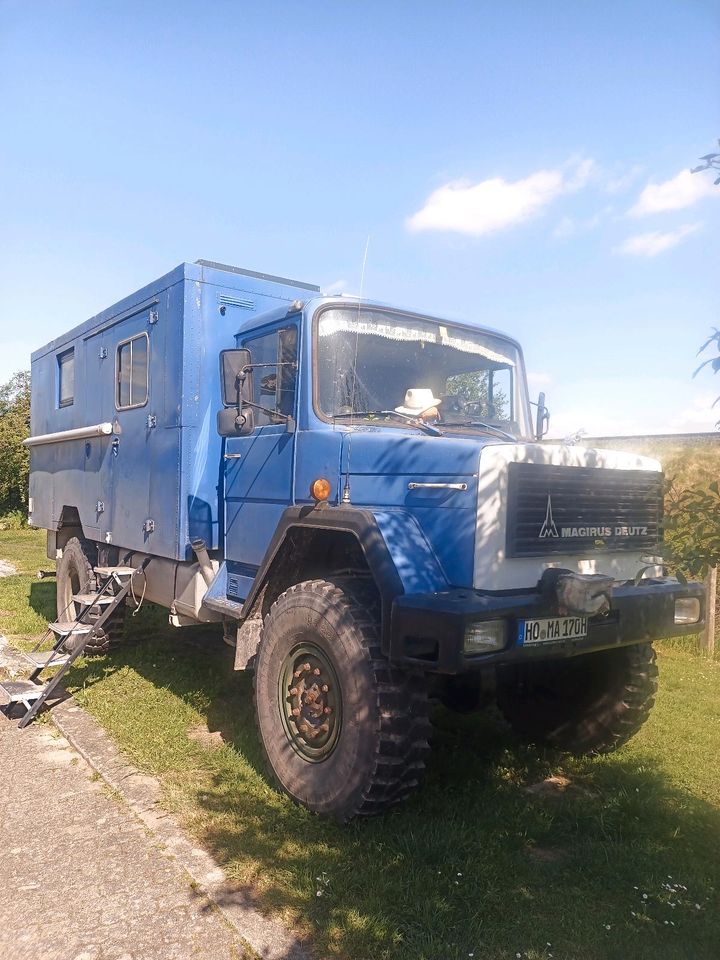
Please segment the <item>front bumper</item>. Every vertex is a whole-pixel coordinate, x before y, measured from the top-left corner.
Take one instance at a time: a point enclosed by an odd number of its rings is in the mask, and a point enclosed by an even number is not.
[[[589,617],[587,637],[575,640],[556,640],[524,646],[518,643],[518,620],[561,616],[557,604],[539,589],[525,592],[486,593],[468,589],[456,589],[430,594],[402,595],[396,598],[392,606],[390,655],[391,659],[439,673],[454,674],[471,671],[489,665],[532,659],[549,659],[570,656],[662,638],[698,633],[704,627],[705,591],[701,583],[680,584],[677,580],[656,579],[612,586],[611,608],[607,616]],[[500,619],[506,622],[506,646],[501,650],[468,656],[463,649],[466,628],[473,623]],[[674,622],[675,600],[688,597],[699,598],[701,619],[691,625],[679,625]]]

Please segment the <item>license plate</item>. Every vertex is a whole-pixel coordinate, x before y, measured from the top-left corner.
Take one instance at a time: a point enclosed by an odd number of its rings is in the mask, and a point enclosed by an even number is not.
[[[519,630],[518,637],[519,644],[528,644],[561,641],[583,638],[587,636],[587,617],[562,617],[527,620],[520,620],[518,626]]]

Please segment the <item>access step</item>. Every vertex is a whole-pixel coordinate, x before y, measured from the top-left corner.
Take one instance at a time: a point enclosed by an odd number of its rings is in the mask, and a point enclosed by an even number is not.
[[[60,653],[56,650],[50,650],[48,651],[42,651],[22,652],[23,658],[35,668],[59,667],[65,665],[69,660],[69,654]]]
[[[47,684],[36,684],[28,680],[4,680],[0,682],[0,689],[2,689],[8,698],[10,703],[22,703],[29,709],[32,703],[33,703],[42,697],[46,689]]]
[[[137,571],[136,568],[127,566],[100,566],[94,568],[96,574],[102,578],[107,578],[114,575],[120,578],[129,578]]]
[[[89,633],[93,628],[92,624],[79,623],[78,621],[70,621],[66,622],[56,622],[48,624],[48,628],[59,636],[66,636],[72,633],[77,636],[83,635]]]
[[[95,594],[78,594],[73,596],[74,601],[86,607],[101,606],[109,605],[115,601],[115,596],[111,594],[104,594],[99,596]]]

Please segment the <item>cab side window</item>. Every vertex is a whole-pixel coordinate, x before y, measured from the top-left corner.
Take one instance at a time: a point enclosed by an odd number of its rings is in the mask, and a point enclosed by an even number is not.
[[[245,342],[243,346],[250,350],[253,364],[254,408],[255,422],[257,426],[284,423],[287,416],[292,416],[294,411],[297,376],[297,327],[291,326]]]

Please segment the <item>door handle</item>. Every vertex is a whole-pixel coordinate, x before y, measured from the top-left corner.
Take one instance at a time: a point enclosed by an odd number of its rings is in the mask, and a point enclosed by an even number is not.
[[[448,489],[462,491],[466,491],[468,487],[467,483],[425,482],[408,482],[408,490],[425,489]]]
[[[240,459],[243,455],[239,453],[225,453],[224,456],[225,459]]]

